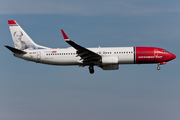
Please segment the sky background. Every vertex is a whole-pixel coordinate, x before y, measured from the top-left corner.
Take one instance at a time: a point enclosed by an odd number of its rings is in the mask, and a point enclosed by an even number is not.
[[[0,34],[1,38],[0,43],[0,117],[1,120],[180,120],[180,81],[179,72],[180,64],[179,60],[180,42],[180,0],[174,0],[173,1],[165,0],[89,0],[0,0]],[[70,47],[63,39],[60,29],[64,29],[70,39],[85,47],[109,47],[140,46],[150,46],[163,48],[175,54],[177,58],[162,66],[160,71],[157,70],[157,64],[145,65],[121,65],[119,70],[104,71],[96,66],[94,75],[89,74],[88,67],[80,68],[77,66],[52,66],[30,62],[14,57],[10,51],[3,46],[5,45],[14,46],[10,33],[7,20],[16,20],[18,23],[37,44],[53,48],[65,48]]]

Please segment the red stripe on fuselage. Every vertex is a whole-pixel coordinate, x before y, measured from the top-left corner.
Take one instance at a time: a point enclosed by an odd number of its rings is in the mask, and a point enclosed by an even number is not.
[[[135,47],[135,58],[136,64],[151,63],[155,63],[166,62],[172,60],[172,53],[168,53],[162,52],[167,50],[159,48],[153,47]]]

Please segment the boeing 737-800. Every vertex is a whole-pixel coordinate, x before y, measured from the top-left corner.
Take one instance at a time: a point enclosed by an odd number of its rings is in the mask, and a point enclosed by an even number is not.
[[[106,47],[90,48],[86,48],[77,44],[71,40],[69,38],[62,29],[61,31],[63,36],[65,40],[71,47],[69,48],[58,49],[54,49],[42,46],[36,44],[17,23],[15,20],[8,20],[8,22],[15,48],[8,46],[4,46],[7,48],[11,51],[12,51],[15,57],[21,58],[28,61],[33,61],[33,62],[46,64],[53,65],[76,65],[84,67],[85,66],[89,66],[89,71],[92,75],[94,72],[94,66],[98,66],[104,70],[116,70],[119,68],[119,64],[149,64],[153,63],[158,65],[156,69],[160,70],[160,65],[167,64],[165,63],[176,58],[177,57],[173,54],[164,49],[155,47]]]

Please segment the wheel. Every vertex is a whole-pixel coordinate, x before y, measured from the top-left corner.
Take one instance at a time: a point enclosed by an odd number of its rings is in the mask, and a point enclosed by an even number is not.
[[[158,65],[157,70],[160,70],[160,67]]]
[[[94,70],[90,70],[90,73],[93,74],[94,72]]]
[[[89,67],[89,71],[92,75],[94,73],[94,69],[93,65],[90,65]]]

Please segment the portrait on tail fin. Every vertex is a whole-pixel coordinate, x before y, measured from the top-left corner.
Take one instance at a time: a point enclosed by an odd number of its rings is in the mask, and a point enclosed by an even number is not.
[[[32,48],[30,45],[26,44],[26,42],[22,40],[23,34],[21,31],[15,31],[13,35],[14,39],[14,42],[15,48],[21,49],[19,50],[31,49],[31,50],[35,48]]]
[[[41,46],[35,43],[34,42],[27,34],[18,24],[15,20],[8,20],[8,22],[10,30],[13,40],[15,48],[21,50],[28,50],[43,49],[50,49],[47,47]]]

